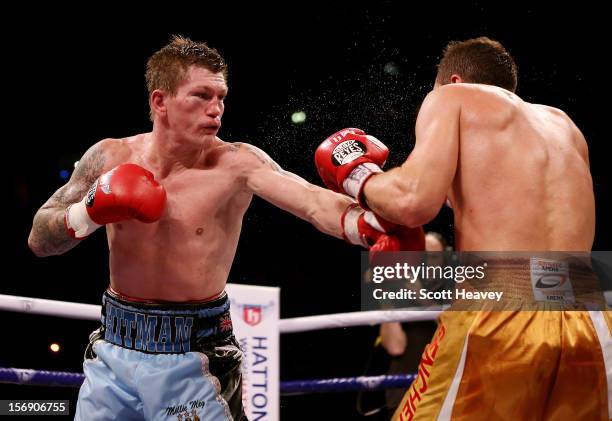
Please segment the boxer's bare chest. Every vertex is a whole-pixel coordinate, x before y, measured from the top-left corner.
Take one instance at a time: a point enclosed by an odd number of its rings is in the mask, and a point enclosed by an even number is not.
[[[192,223],[211,218],[234,211],[233,206],[239,206],[235,199],[240,193],[235,176],[222,167],[207,169],[190,169],[177,174],[172,174],[160,181],[167,191],[167,202],[166,211],[163,218],[169,222],[176,221],[182,221],[182,223]]]
[[[166,208],[160,220],[153,224],[144,224],[131,221],[125,221],[117,228],[122,232],[123,236],[132,234],[143,235],[147,237],[161,237],[194,236],[204,239],[214,232],[225,231],[229,234],[240,227],[242,217],[250,202],[251,196],[243,188],[235,172],[224,160],[210,165],[204,165],[197,168],[181,169],[171,172],[163,177],[153,171],[155,178],[165,187],[167,198]]]

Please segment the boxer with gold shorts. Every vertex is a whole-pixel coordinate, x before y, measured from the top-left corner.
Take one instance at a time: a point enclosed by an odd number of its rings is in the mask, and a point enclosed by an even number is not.
[[[365,208],[392,222],[413,228],[432,221],[446,201],[454,210],[455,250],[462,252],[543,252],[591,252],[595,231],[595,204],[586,139],[571,118],[557,108],[526,102],[516,95],[517,69],[512,57],[499,42],[483,37],[448,44],[440,61],[434,87],[421,105],[416,124],[416,145],[402,166],[383,172],[380,167],[385,163],[376,153],[381,143],[359,129],[347,129],[326,139],[315,153],[317,167],[326,184],[355,198]],[[393,417],[397,420],[609,420],[612,416],[611,312],[605,311],[547,311],[548,307],[529,306],[503,311],[449,311],[441,316],[438,330],[424,353],[419,375]],[[495,280],[506,289],[527,287],[525,275],[532,269],[509,268]],[[581,287],[577,280],[572,288]]]

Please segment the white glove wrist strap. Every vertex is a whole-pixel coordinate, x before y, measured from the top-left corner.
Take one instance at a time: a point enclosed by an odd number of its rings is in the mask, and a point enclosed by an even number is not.
[[[66,212],[66,224],[68,228],[74,230],[74,236],[78,239],[85,238],[101,226],[93,221],[88,214],[85,203],[87,199],[87,194],[82,200],[69,206]]]
[[[361,193],[363,186],[369,177],[377,173],[381,173],[382,169],[377,165],[373,163],[362,163],[355,167],[343,182],[343,188],[346,193],[359,201],[359,196]]]

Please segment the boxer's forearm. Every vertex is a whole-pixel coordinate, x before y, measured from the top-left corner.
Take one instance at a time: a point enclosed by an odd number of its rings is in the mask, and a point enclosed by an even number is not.
[[[436,203],[437,199],[427,196],[427,181],[421,179],[417,176],[411,176],[400,167],[371,177],[366,184],[363,191],[367,205],[378,215],[392,222],[410,227],[418,227],[428,222],[435,217],[440,207]]]
[[[68,206],[80,201],[84,196],[92,182],[93,175],[89,174],[91,170],[90,162],[86,154],[77,167],[69,183],[58,189],[38,211],[35,216],[28,241],[29,248],[39,257],[62,254],[76,246],[80,241],[71,237],[65,225],[65,213]]]
[[[106,161],[104,149],[108,142],[102,140],[90,148],[83,156],[76,167],[68,183],[57,190],[38,211],[35,215],[32,228],[28,240],[29,247],[36,255],[41,257],[61,254],[71,249],[80,242],[70,237],[64,221],[66,208],[72,204],[80,201],[93,183],[101,173]]]
[[[28,245],[35,255],[42,257],[61,254],[71,249],[80,242],[70,237],[65,227],[64,218],[65,209],[40,209],[35,216],[32,228],[28,240]]]
[[[276,206],[310,223],[323,233],[343,239],[342,232],[341,220],[344,210],[354,201],[348,197],[320,187],[310,183],[293,173],[283,170],[272,161],[266,161],[266,165],[247,172],[246,179],[246,185],[249,191]]]
[[[310,183],[293,173],[284,170],[264,152],[250,144],[240,144],[242,148],[251,156],[256,157],[258,161],[253,165],[246,165],[244,169],[244,177],[247,189],[254,194],[282,209],[310,223],[323,233],[339,238],[343,238],[342,229],[342,214],[350,204],[354,202],[351,198],[320,187]]]
[[[338,238],[343,238],[343,231],[341,223],[342,216],[347,207],[354,202],[350,197],[316,186],[312,186],[311,197],[308,220],[320,231]]]
[[[247,186],[251,192],[278,207],[310,223],[323,233],[342,239],[341,217],[346,207],[354,201],[348,197],[309,183],[294,174],[281,170],[276,171],[258,171],[248,179]]]

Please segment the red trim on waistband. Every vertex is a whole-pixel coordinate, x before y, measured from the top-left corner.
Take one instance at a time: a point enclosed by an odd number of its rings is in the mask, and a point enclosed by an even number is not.
[[[187,304],[202,304],[210,302],[215,300],[222,296],[224,292],[224,290],[214,295],[202,300],[188,300],[179,302],[154,299],[147,299],[126,295],[122,293],[115,290],[110,285],[107,289],[110,293],[114,295],[118,298],[123,300],[141,303],[156,304],[166,304],[170,303]]]

